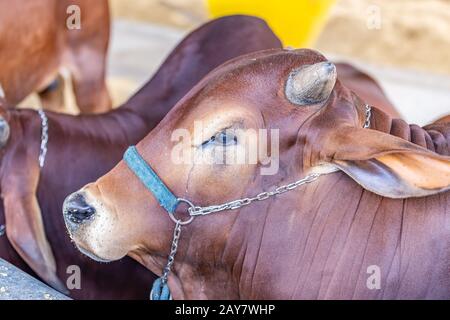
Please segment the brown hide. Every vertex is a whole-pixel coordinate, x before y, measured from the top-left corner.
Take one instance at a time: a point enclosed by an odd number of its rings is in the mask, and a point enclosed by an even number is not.
[[[338,77],[342,84],[355,93],[367,103],[378,108],[394,118],[400,118],[400,115],[391,102],[387,97],[385,93],[378,83],[371,77],[367,74],[363,73],[362,71],[347,63],[336,63]]]
[[[26,0],[16,1],[0,0],[0,83],[5,94],[6,100],[10,106],[16,105],[28,95],[34,92],[42,92],[40,96],[45,108],[53,110],[62,110],[63,106],[62,95],[52,91],[57,89],[62,92],[63,88],[63,81],[61,76],[57,84],[59,88],[46,89],[56,79],[62,67],[67,68],[71,74],[76,101],[82,113],[94,113],[108,111],[111,107],[111,102],[106,88],[105,79],[106,56],[109,38],[109,9],[107,0],[76,0],[72,1],[64,0]],[[81,21],[81,29],[68,29],[66,21],[71,18],[72,11],[67,12],[68,8],[74,5],[80,7]]]

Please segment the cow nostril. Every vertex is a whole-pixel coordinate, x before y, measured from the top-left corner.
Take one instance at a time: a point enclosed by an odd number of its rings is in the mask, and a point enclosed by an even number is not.
[[[74,223],[79,224],[87,220],[92,217],[96,213],[95,209],[88,204],[85,200],[83,196],[79,194],[75,194],[69,198],[65,205],[65,214],[68,220]]]
[[[70,207],[67,212],[69,218],[72,222],[79,223],[83,222],[85,220],[89,219],[95,212],[96,211],[92,208],[88,208]]]

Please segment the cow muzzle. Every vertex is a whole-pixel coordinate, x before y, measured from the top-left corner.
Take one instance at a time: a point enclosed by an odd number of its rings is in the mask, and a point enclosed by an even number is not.
[[[63,207],[64,219],[69,230],[73,230],[78,228],[78,226],[88,221],[92,220],[96,212],[96,210],[86,202],[84,194],[80,193],[74,193],[65,199]]]
[[[120,223],[102,201],[101,197],[97,194],[91,194],[96,190],[95,185],[89,185],[84,188],[68,196],[65,200],[63,206],[63,216],[67,230],[71,239],[77,248],[85,255],[96,261],[103,262],[107,262],[123,258],[127,253],[129,249],[124,243],[123,237],[120,236],[124,231]]]

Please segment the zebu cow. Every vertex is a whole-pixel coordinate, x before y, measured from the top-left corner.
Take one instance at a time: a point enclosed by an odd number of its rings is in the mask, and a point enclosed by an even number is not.
[[[64,105],[63,93],[64,79],[58,75],[63,67],[70,72],[77,104],[82,113],[94,113],[108,111],[112,106],[105,82],[106,55],[108,46],[110,22],[108,0],[91,0],[26,0],[16,1],[0,0],[0,96],[4,95],[6,102],[11,106],[15,106],[28,95],[34,92],[38,92],[44,108],[54,110],[60,110]],[[72,22],[72,15],[80,13],[80,28],[69,29],[67,21]],[[73,10],[74,6],[78,6],[79,12]]]
[[[81,269],[81,290],[71,290],[71,297],[78,299],[146,299],[154,276],[134,261],[127,259],[119,263],[98,265],[78,252],[67,237],[60,212],[65,197],[88,182],[98,178],[112,168],[120,159],[127,146],[140,140],[164,117],[171,107],[211,70],[222,63],[237,56],[259,50],[281,47],[279,40],[261,19],[243,16],[235,16],[217,20],[203,26],[189,35],[179,44],[150,81],[122,107],[103,115],[87,116],[70,116],[48,112],[48,150],[43,168],[39,167],[42,121],[37,112],[30,110],[1,110],[0,137],[2,145],[6,145],[2,150],[0,173],[1,194],[4,208],[0,212],[0,227],[6,223],[6,236],[1,237],[4,231],[0,230],[0,257],[28,271],[26,263],[46,282],[64,292],[64,286],[59,279],[68,279],[67,266],[78,265]]]
[[[134,148],[129,148],[122,160],[112,171],[68,197],[65,202],[64,215],[69,233],[80,250],[99,261],[111,261],[129,255],[155,273],[163,276],[154,286],[155,298],[168,297],[166,277],[168,273],[168,286],[175,299],[329,299],[450,298],[450,193],[445,191],[450,188],[450,123],[442,122],[422,128],[392,118],[375,107],[371,107],[337,81],[335,67],[320,54],[310,50],[271,50],[248,55],[234,60],[213,71],[182,99],[149,135]],[[269,159],[262,153],[257,163],[232,161],[240,154],[250,158],[252,144],[245,143],[249,137],[256,137],[258,143],[264,143],[256,133],[259,129],[274,130],[279,133],[279,170],[270,176],[261,174]],[[174,263],[165,268],[170,249],[179,239]],[[178,161],[174,154],[191,154],[187,161]],[[175,131],[185,142],[170,140]],[[276,148],[269,142],[270,155]],[[370,277],[374,271],[380,282]]]

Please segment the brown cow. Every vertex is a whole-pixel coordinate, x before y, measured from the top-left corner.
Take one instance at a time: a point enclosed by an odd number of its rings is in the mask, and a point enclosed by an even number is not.
[[[102,0],[26,0],[16,1],[0,0],[0,88],[9,106],[15,106],[28,95],[38,91],[44,108],[54,110],[60,110],[64,105],[63,93],[64,81],[62,77],[58,75],[63,67],[70,71],[77,104],[82,113],[95,113],[107,111],[111,108],[111,103],[105,82],[106,55],[108,46],[110,22],[108,0]],[[66,22],[80,12],[81,24],[79,29],[69,29]]]
[[[58,248],[55,253],[58,264],[57,272],[60,278],[66,277],[66,267],[71,264],[81,265],[83,270],[93,268],[91,272],[83,273],[84,285],[82,291],[74,291],[74,298],[127,298],[143,297],[151,276],[147,276],[147,281],[142,281],[142,272],[134,272],[135,279],[127,278],[123,280],[138,284],[134,290],[118,291],[124,285],[119,279],[110,282],[111,274],[117,274],[134,267],[125,262],[121,265],[94,267],[90,261],[74,254],[63,233],[57,231],[64,225],[60,215],[61,204],[67,194],[105,173],[118,162],[127,145],[137,142],[161,119],[172,105],[212,68],[233,57],[256,50],[274,47],[280,47],[280,43],[267,26],[258,19],[247,17],[228,17],[206,25],[187,38],[175,51],[152,80],[119,111],[93,118],[64,116],[48,113],[50,124],[49,151],[44,169],[41,173],[38,167],[41,121],[36,112],[16,110],[4,111],[3,115],[12,125],[11,136],[2,159],[2,193],[6,206],[6,214],[16,218],[9,221],[9,237],[24,259],[44,280],[62,290],[62,286],[54,274],[55,264],[50,247]],[[351,83],[363,83],[368,100],[377,101],[384,96],[378,85],[371,79],[349,66],[341,66],[347,70],[342,79]],[[5,239],[0,242],[0,256],[26,269],[24,263]],[[5,120],[0,119],[0,140],[5,142],[10,129]],[[66,162],[74,153],[79,154],[72,165],[78,167],[72,171],[66,171]],[[14,233],[13,229],[22,230],[24,226],[33,228],[29,239],[23,237],[23,232]],[[381,103],[391,115],[397,113],[385,97]],[[46,241],[43,224],[48,231],[49,245]],[[0,211],[0,226],[4,221],[4,216]],[[104,291],[92,288],[94,282]],[[128,124],[117,127],[116,122]],[[214,43],[217,38],[222,39],[220,43]],[[42,219],[39,211],[45,212]]]
[[[79,254],[68,238],[64,229],[64,222],[60,212],[65,197],[88,182],[96,179],[111,169],[120,159],[127,146],[136,143],[146,135],[186,93],[210,71],[224,62],[240,55],[264,49],[279,48],[282,44],[262,20],[244,16],[235,16],[216,20],[203,26],[189,35],[179,44],[150,81],[122,107],[103,115],[87,116],[71,116],[48,112],[49,130],[48,150],[44,167],[40,170],[38,161],[41,141],[41,119],[35,111],[14,109],[1,111],[0,123],[2,142],[8,144],[2,149],[0,174],[1,192],[4,210],[0,210],[0,226],[6,223],[6,237],[0,237],[0,256],[27,271],[25,262],[46,282],[63,291],[63,286],[58,278],[65,279],[69,276],[65,271],[69,265],[79,265],[82,273],[81,290],[72,290],[71,297],[79,299],[147,298],[154,276],[130,258],[118,263],[98,265],[91,260]],[[9,141],[5,138],[10,130]]]
[[[341,299],[450,298],[450,192],[444,192],[450,188],[450,123],[442,123],[420,128],[392,118],[375,108],[371,108],[336,79],[336,68],[320,54],[310,50],[270,50],[235,59],[212,72],[182,99],[149,135],[136,146],[139,153],[174,194],[201,206],[217,205],[237,199],[244,200],[219,208],[191,207],[191,213],[218,212],[196,217],[191,224],[183,226],[174,265],[167,281],[175,299],[300,299]],[[175,224],[161,205],[171,208],[156,191],[152,194],[123,160],[111,172],[67,198],[64,209],[65,220],[72,238],[81,250],[98,260],[111,261],[129,255],[159,275],[166,263]],[[279,157],[279,170],[271,175],[262,175],[269,159],[261,153],[257,163],[232,161],[242,154],[250,159],[253,144],[246,143],[259,129],[274,130],[279,133]],[[182,129],[186,141],[170,140],[176,129]],[[183,204],[174,214],[185,221],[187,208]],[[175,156],[178,152],[193,155],[181,163]],[[269,194],[263,193],[294,182],[298,183]],[[271,158],[276,148],[269,142]],[[258,145],[263,143],[261,136],[256,136]]]

